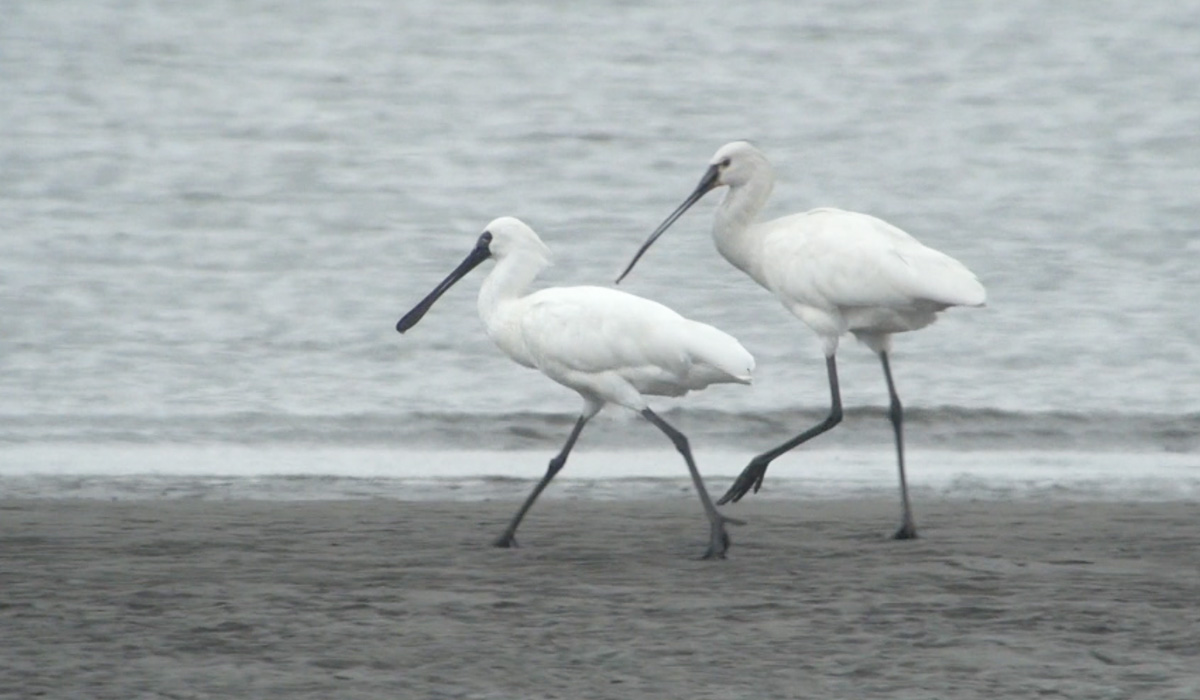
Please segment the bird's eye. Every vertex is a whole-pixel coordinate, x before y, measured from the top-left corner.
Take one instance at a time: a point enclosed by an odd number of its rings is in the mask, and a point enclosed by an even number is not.
[[[720,167],[725,168],[729,167],[731,163],[731,158],[727,157],[720,162]]]

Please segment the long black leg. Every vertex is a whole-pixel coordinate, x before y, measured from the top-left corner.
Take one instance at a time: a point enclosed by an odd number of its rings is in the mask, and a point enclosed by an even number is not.
[[[903,411],[901,401],[895,388],[888,357],[887,352],[879,352],[890,398],[889,417],[893,427],[897,452],[900,487],[902,502],[902,525],[894,535],[894,539],[917,539],[917,533],[911,507],[906,481],[903,436]]]
[[[740,521],[727,518],[718,512],[709,495],[692,456],[687,438],[647,407],[640,414],[667,435],[684,458],[710,524],[710,545],[703,557],[704,559],[724,558],[730,543],[730,539],[724,527],[725,522],[740,524]]]
[[[831,411],[824,420],[792,439],[771,450],[754,457],[725,494],[718,500],[718,504],[738,501],[751,490],[757,492],[761,487],[768,466],[774,459],[813,438],[829,430],[842,421],[843,413],[839,388],[835,356],[831,355],[826,358],[827,370],[831,396]]]
[[[516,547],[515,533],[523,518],[541,493],[565,464],[568,456],[579,436],[583,428],[591,416],[581,415],[577,421],[561,451],[551,459],[546,473],[536,486],[514,517],[506,529],[493,543],[496,547]]]

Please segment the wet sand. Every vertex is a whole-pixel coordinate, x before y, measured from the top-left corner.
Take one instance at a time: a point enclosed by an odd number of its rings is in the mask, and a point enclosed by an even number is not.
[[[254,501],[0,501],[0,696],[7,698],[913,698],[1200,698],[1200,505],[1193,503],[1020,503],[922,499],[916,504],[921,540],[900,543],[887,539],[898,518],[891,498],[863,502],[753,500],[725,509],[749,523],[731,530],[733,545],[726,561],[699,561],[708,531],[693,495],[629,502],[547,500],[537,505],[518,533],[521,549],[501,550],[488,546],[515,508],[516,502],[409,503],[386,500],[287,503]]]

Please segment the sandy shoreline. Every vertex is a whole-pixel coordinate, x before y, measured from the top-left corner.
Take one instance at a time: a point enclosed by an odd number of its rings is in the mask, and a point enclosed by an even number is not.
[[[516,506],[511,502],[408,503],[387,500],[287,503],[251,501],[0,501],[0,696],[19,698],[930,698],[1200,698],[1200,506],[1195,503],[1031,503],[927,500],[916,504],[922,540],[904,543],[887,540],[897,517],[894,501],[750,501],[725,510],[749,523],[731,531],[734,543],[726,562],[698,562],[707,531],[694,495],[626,503],[550,500],[538,504],[519,532],[520,550],[488,547]]]

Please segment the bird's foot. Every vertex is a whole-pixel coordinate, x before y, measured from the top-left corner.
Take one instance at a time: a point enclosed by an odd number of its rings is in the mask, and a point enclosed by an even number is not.
[[[505,533],[498,537],[492,542],[493,546],[500,548],[516,548],[519,546],[514,536],[510,533]]]
[[[909,521],[902,524],[902,525],[893,536],[892,539],[899,540],[913,540],[918,538],[914,522]]]
[[[757,493],[761,487],[769,462],[761,462],[753,460],[737,478],[729,490],[716,502],[720,505],[738,501],[752,490]]]
[[[744,525],[744,521],[717,514],[711,523],[710,544],[702,558],[706,560],[713,559],[723,559],[732,541],[725,529],[725,525]]]

